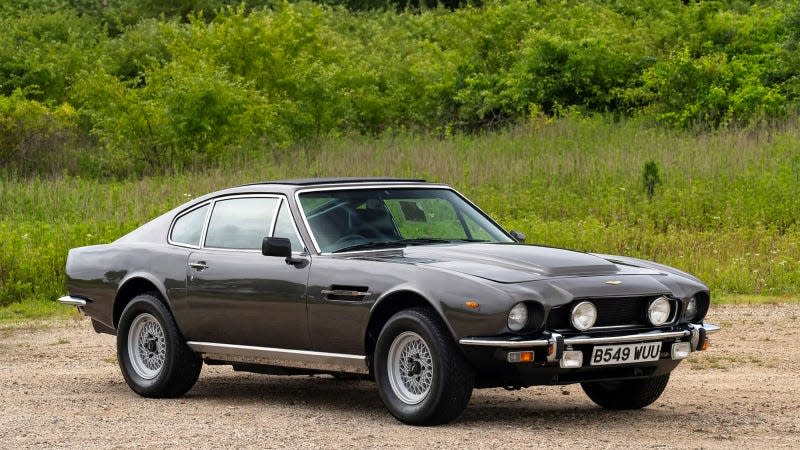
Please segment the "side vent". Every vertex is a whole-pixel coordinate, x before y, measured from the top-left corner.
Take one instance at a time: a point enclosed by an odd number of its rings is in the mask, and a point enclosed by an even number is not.
[[[325,299],[329,300],[348,301],[362,301],[368,298],[371,294],[366,286],[334,285],[333,285],[328,289],[323,289],[321,292]]]

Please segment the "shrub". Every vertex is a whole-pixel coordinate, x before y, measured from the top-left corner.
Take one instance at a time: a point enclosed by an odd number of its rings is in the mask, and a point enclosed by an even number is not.
[[[28,176],[34,174],[54,174],[71,165],[70,159],[77,144],[76,123],[77,116],[75,110],[67,104],[49,108],[34,100],[27,100],[18,89],[10,97],[0,96],[0,169],[22,176]]]

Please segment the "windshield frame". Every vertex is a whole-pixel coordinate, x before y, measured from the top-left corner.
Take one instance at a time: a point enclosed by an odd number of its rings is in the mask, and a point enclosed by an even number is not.
[[[350,253],[359,253],[397,250],[393,248],[367,249],[340,252],[322,252],[311,228],[307,218],[306,213],[300,200],[300,195],[313,192],[328,191],[343,191],[364,190],[387,189],[397,190],[410,189],[431,189],[446,190],[450,191],[474,209],[501,232],[505,236],[509,238],[509,243],[517,242],[511,234],[495,221],[491,216],[486,213],[466,197],[452,187],[445,185],[413,183],[394,183],[392,184],[384,184],[350,185],[331,187],[317,187],[305,188],[295,191],[294,196],[295,203],[300,213],[303,224],[312,242],[315,252],[319,255],[344,255]],[[397,247],[398,250],[404,247]]]

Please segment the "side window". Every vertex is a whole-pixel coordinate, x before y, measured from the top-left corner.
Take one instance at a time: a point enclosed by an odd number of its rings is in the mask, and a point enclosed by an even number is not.
[[[209,206],[206,205],[181,216],[177,219],[173,227],[170,238],[173,242],[178,243],[199,246],[202,230],[206,215]]]
[[[293,220],[290,213],[287,203],[283,202],[280,208],[275,226],[275,229],[273,233],[273,237],[281,237],[290,239],[291,245],[293,251],[305,251],[304,247],[296,233]]]
[[[255,250],[261,248],[263,239],[268,235],[278,202],[277,198],[239,198],[219,201],[215,203],[206,233],[205,246],[215,248],[240,249]]]

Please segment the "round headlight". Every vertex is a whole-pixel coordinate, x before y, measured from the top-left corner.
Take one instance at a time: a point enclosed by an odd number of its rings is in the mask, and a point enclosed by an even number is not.
[[[593,327],[597,319],[597,310],[594,304],[587,301],[579,303],[572,308],[571,319],[572,325],[577,329],[583,331]]]
[[[509,313],[508,318],[508,328],[514,331],[519,331],[523,329],[527,325],[528,319],[528,310],[524,303],[518,303],[513,307]]]
[[[662,296],[655,299],[650,304],[647,311],[648,319],[652,325],[657,326],[663,325],[665,323],[669,320],[671,313],[671,309],[670,302],[667,298]]]
[[[686,308],[684,317],[688,320],[694,319],[697,313],[697,301],[695,297],[692,297],[688,302]]]

